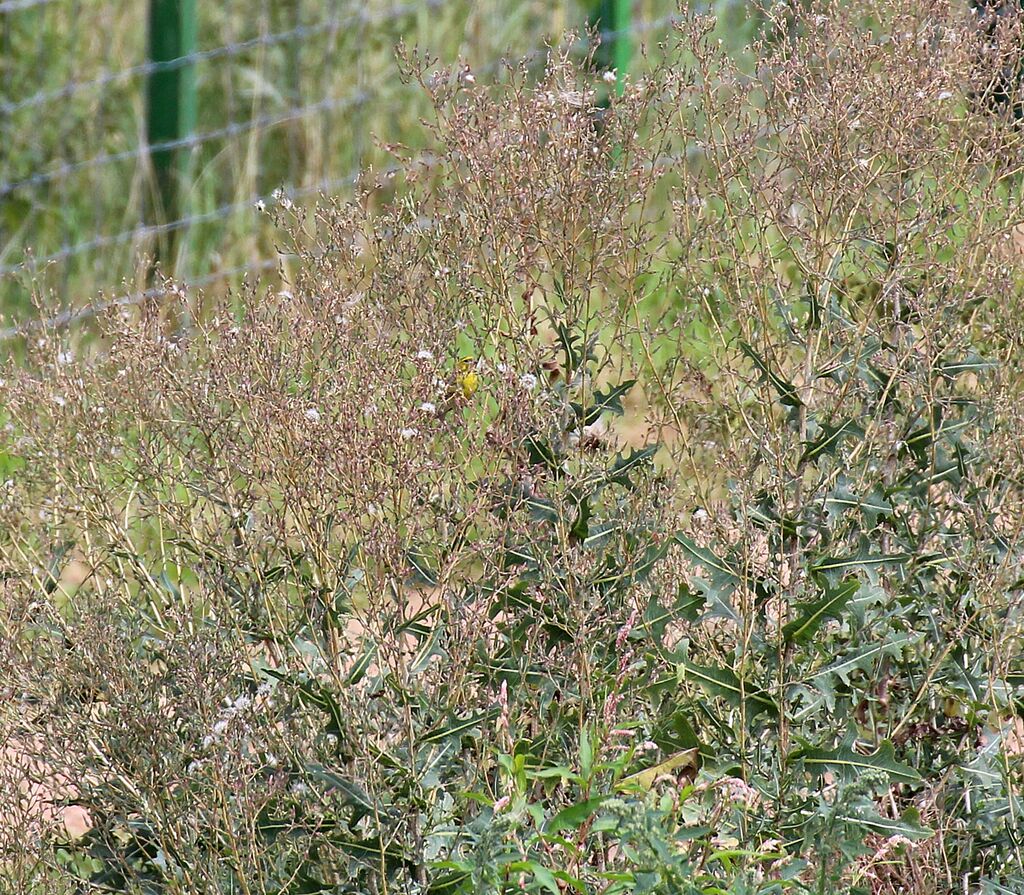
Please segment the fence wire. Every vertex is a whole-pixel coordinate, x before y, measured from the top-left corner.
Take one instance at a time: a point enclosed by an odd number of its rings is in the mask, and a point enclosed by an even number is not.
[[[4,2],[0,2],[0,15],[27,10],[56,3],[59,0],[4,0]]]
[[[382,21],[395,20],[424,8],[429,11],[441,7],[445,0],[421,0],[420,4],[407,4],[393,8],[384,16],[377,16],[365,9],[345,17],[332,17],[311,25],[300,25],[285,31],[264,35],[202,51],[188,53],[170,60],[143,63],[119,70],[106,72],[91,80],[68,83],[57,89],[48,91],[44,90],[16,102],[0,102],[0,114],[10,115],[23,110],[35,108],[63,99],[71,98],[84,91],[108,87],[119,82],[154,74],[182,69],[196,63],[233,58],[255,49],[268,48],[339,31],[343,28],[378,24]],[[38,0],[47,3],[55,0]]]
[[[465,57],[479,76],[497,69],[502,59],[537,59],[564,29],[584,26],[583,8],[540,0],[429,0],[395,5],[353,0],[234,0],[212,5],[199,0],[199,46],[169,60],[147,61],[144,4],[115,0],[0,0],[0,135],[7,149],[0,156],[0,311],[16,323],[0,330],[0,341],[48,326],[66,326],[108,309],[160,297],[167,288],[145,285],[99,303],[88,300],[125,282],[139,282],[140,260],[175,238],[173,263],[163,262],[164,272],[190,289],[274,270],[280,263],[264,220],[254,209],[277,194],[294,201],[351,190],[363,166],[382,162],[373,140],[404,142],[424,109],[422,96],[397,81],[393,49],[398,40],[434,51],[446,62]],[[149,144],[145,135],[145,85],[156,73],[188,69],[196,71],[199,124],[190,134]],[[161,215],[151,161],[158,152],[180,153],[188,162],[181,214]],[[666,31],[678,16],[671,0],[647,0],[626,29],[602,31],[601,40]],[[30,295],[44,294],[59,311],[47,319],[32,318]],[[96,26],[124,29],[106,36],[89,28],[90,13]],[[56,54],[65,61],[62,67],[41,64]]]

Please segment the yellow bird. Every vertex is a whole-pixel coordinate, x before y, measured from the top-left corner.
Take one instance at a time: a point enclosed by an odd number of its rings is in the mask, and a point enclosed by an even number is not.
[[[479,387],[480,378],[476,369],[476,365],[473,357],[469,356],[464,356],[458,362],[456,368],[456,380],[463,397],[468,400],[475,394]]]
[[[457,361],[452,377],[446,389],[445,397],[437,411],[439,418],[444,419],[452,411],[461,406],[477,392],[480,384],[480,376],[477,371],[475,359],[471,356],[464,356]]]

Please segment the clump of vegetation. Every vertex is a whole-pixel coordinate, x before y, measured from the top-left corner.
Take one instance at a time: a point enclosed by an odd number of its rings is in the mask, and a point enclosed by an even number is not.
[[[432,99],[434,164],[410,167],[388,208],[361,201],[283,218],[303,263],[288,291],[109,316],[97,341],[75,345],[49,332],[4,374],[3,623],[5,786],[0,789],[0,875],[19,892],[844,893],[1015,892],[1024,882],[1021,846],[1021,376],[1020,131],[971,101],[1003,67],[957,10],[879,1],[767,11],[753,71],[730,61],[701,17],[682,22],[661,66],[615,95],[601,78],[555,49],[541,83],[516,70],[498,90],[409,54],[401,71]]]
[[[155,180],[147,145],[149,3],[127,1],[15,0],[1,7],[0,106],[5,148],[0,158],[0,330],[31,321],[33,294],[47,294],[52,313],[83,308],[98,291],[120,295],[149,291],[152,259],[183,282],[221,292],[260,271],[274,275],[274,230],[253,205],[281,188],[298,204],[312,203],[321,192],[348,194],[354,179],[391,161],[377,141],[423,146],[417,122],[429,108],[422,94],[395,78],[394,45],[401,40],[428,46],[448,60],[463,57],[484,77],[502,55],[531,56],[542,65],[545,39],[573,22],[586,22],[586,10],[574,2],[552,4],[543,0],[371,0],[364,2],[289,0],[279,3],[197,4],[189,17],[196,33],[194,50],[180,69],[195,78],[196,125],[178,136],[183,183],[171,205]],[[674,10],[674,0],[647,0],[636,8],[646,24]]]

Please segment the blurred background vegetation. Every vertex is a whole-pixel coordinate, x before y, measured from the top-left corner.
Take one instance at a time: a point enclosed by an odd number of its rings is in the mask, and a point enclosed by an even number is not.
[[[159,258],[161,272],[192,285],[222,290],[247,276],[273,274],[287,260],[277,252],[273,224],[257,207],[279,189],[294,202],[312,202],[320,194],[350,195],[371,169],[384,170],[393,162],[386,147],[399,143],[415,152],[426,138],[418,120],[427,111],[423,94],[399,80],[394,48],[401,42],[436,56],[445,65],[461,59],[484,80],[502,79],[501,61],[531,58],[541,66],[545,44],[569,29],[583,31],[599,22],[600,3],[565,0],[367,0],[238,0],[195,3],[195,43],[186,52],[187,65],[173,62],[154,68],[148,43],[150,4],[117,0],[8,0],[0,4],[0,306],[5,331],[26,320],[88,306],[102,293],[108,299],[162,290],[164,281],[153,276],[152,259]],[[170,140],[182,176],[174,208],[161,200],[147,139],[147,85],[153,74],[184,69],[195,81],[195,123]],[[634,70],[649,66],[679,9],[675,0],[638,0],[626,6]],[[740,49],[752,34],[751,4],[737,0],[713,2],[723,37]]]

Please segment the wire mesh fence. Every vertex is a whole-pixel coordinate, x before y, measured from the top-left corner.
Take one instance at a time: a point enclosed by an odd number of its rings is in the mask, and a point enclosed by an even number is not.
[[[164,272],[195,288],[275,269],[278,260],[271,229],[256,209],[277,191],[293,201],[350,190],[362,169],[388,164],[382,146],[394,141],[416,150],[426,99],[398,80],[393,48],[400,41],[421,46],[447,63],[462,58],[478,72],[496,71],[501,58],[542,57],[547,40],[596,21],[605,41],[666,31],[677,11],[672,0],[600,4],[537,0],[232,0],[215,3],[191,0],[0,0],[0,310],[6,318],[0,336],[6,337],[37,325],[30,296],[42,296],[55,324],[75,322],[96,308],[162,294],[152,277],[154,257]],[[177,75],[187,75],[191,106],[166,128],[154,127],[154,118],[180,98],[180,93],[158,94]],[[167,17],[192,15],[191,32],[159,48]],[[173,195],[161,181],[161,166],[173,157]]]

